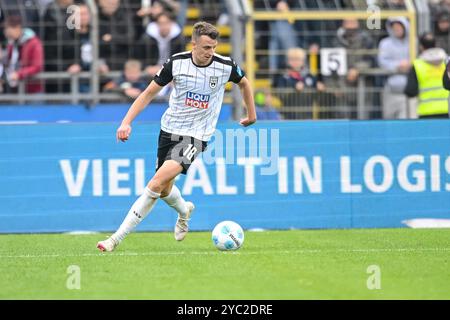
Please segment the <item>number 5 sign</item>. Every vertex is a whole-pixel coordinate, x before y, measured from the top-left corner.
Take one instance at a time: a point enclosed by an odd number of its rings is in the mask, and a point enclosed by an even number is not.
[[[327,76],[331,76],[334,72],[341,76],[347,75],[347,54],[345,48],[322,48],[320,51],[321,60],[320,58],[321,67],[321,71],[322,75]]]

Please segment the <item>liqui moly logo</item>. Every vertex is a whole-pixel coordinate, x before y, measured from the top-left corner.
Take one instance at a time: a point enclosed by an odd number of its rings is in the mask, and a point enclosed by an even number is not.
[[[186,96],[185,105],[188,106],[197,108],[202,109],[207,109],[209,104],[209,100],[210,96],[191,92],[187,92]]]

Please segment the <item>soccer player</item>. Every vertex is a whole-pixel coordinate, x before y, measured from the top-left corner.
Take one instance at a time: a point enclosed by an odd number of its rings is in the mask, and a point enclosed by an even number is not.
[[[256,122],[256,114],[251,85],[241,69],[231,58],[222,56],[215,53],[218,42],[219,33],[213,25],[205,22],[197,22],[193,28],[192,41],[193,47],[192,51],[179,53],[171,56],[156,75],[144,92],[139,95],[130,108],[117,131],[117,139],[123,142],[129,139],[132,130],[131,123],[136,117],[152,100],[164,86],[172,82],[174,87],[171,93],[168,108],[162,117],[157,156],[157,171],[146,187],[144,192],[134,203],[117,231],[108,239],[98,242],[97,248],[103,251],[113,251],[121,242],[150,212],[159,198],[177,211],[178,217],[174,231],[175,239],[179,241],[184,239],[188,231],[188,222],[194,209],[193,203],[184,200],[179,190],[173,182],[180,173],[185,174],[193,161],[206,147],[208,141],[214,132],[220,111],[226,83],[231,80],[240,87],[247,110],[247,116],[239,121],[241,125],[248,126]]]

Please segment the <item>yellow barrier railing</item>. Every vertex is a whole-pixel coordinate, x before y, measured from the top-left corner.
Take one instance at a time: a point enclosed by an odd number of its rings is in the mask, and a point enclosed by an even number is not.
[[[319,11],[315,10],[282,12],[274,11],[254,11],[253,9],[246,24],[246,33],[245,37],[246,47],[246,69],[247,76],[251,83],[255,84],[255,65],[256,57],[255,50],[254,27],[255,21],[262,21],[285,20],[291,21],[296,20],[341,20],[351,18],[362,20],[365,19],[373,18],[375,12],[371,11]],[[411,61],[415,59],[417,51],[417,25],[415,8],[411,0],[405,0],[406,10],[380,10],[377,15],[381,20],[400,16],[405,17],[409,20],[410,26],[409,32],[410,52],[410,57]],[[248,7],[253,8],[252,4]]]

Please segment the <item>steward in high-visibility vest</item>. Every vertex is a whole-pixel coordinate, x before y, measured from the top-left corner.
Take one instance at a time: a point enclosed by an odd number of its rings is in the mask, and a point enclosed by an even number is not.
[[[418,59],[415,60],[408,76],[408,81],[405,90],[405,94],[410,97],[418,96],[418,102],[417,113],[420,118],[448,118],[448,112],[449,108],[448,104],[449,92],[443,87],[442,76],[446,69],[445,60],[447,56],[444,50],[440,48],[435,48],[435,43],[434,36],[430,33],[426,33],[420,37],[421,53]]]

